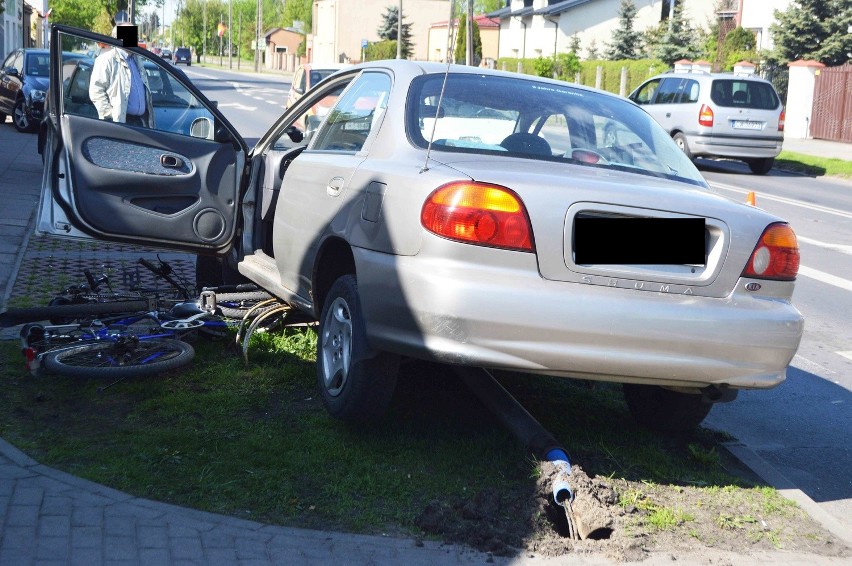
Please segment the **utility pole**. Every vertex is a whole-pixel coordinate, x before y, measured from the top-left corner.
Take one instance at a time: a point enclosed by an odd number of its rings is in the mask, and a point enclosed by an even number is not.
[[[255,72],[260,72],[260,62],[261,58],[260,43],[260,38],[262,22],[262,4],[261,0],[257,0],[256,15],[256,29],[255,52]]]
[[[166,43],[165,20],[165,8],[166,4],[165,0],[163,0],[162,7],[162,19],[161,24],[162,36],[161,40],[162,42],[162,46],[165,47]]]
[[[134,25],[136,24],[135,15],[135,0],[129,0],[129,20],[130,24]]]
[[[674,14],[674,12],[675,0],[670,0],[669,3],[669,11],[668,28],[668,32],[671,33],[672,29],[672,25]]]
[[[241,33],[242,15],[241,11],[239,15],[238,32],[238,46],[237,69],[240,70],[241,52]]]
[[[229,4],[228,30],[229,42],[229,55],[228,59],[229,65],[229,69],[233,69],[232,56],[232,8],[233,0],[229,0],[228,4]]]
[[[473,30],[473,4],[472,0],[467,0],[467,12],[466,16],[467,20],[466,24],[466,50],[465,57],[466,59],[465,64],[468,66],[472,66],[474,61]]]
[[[207,12],[206,10],[207,4],[206,0],[204,1],[203,20],[204,34],[202,56],[206,63],[206,56],[207,34]]]
[[[398,11],[397,34],[397,46],[396,59],[402,59],[402,0],[399,0]]]

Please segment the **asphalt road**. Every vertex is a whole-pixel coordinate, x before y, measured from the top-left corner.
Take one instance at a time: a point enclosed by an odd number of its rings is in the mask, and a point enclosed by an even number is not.
[[[852,526],[852,371],[852,193],[852,182],[772,171],[768,176],[752,176],[746,167],[738,163],[699,160],[699,167],[713,188],[722,194],[737,200],[745,200],[748,191],[755,191],[757,206],[788,220],[798,235],[801,254],[801,265],[793,302],[805,316],[805,332],[801,346],[790,367],[787,381],[772,391],[743,392],[735,402],[715,407],[706,422],[710,426],[730,433],[823,508],[848,526]]]
[[[743,163],[698,160],[699,168],[716,192],[743,202],[749,190],[757,193],[757,205],[789,221],[798,235],[803,260],[793,301],[807,319],[803,343],[788,372],[788,381],[773,390],[744,392],[732,403],[715,407],[706,421],[707,426],[730,433],[764,464],[768,465],[784,487],[797,487],[847,526],[852,526],[852,348],[852,182],[790,174],[773,170],[768,176],[753,176]],[[282,113],[290,78],[280,75],[260,75],[192,66],[183,70],[208,97],[217,101],[220,108],[252,147]]]

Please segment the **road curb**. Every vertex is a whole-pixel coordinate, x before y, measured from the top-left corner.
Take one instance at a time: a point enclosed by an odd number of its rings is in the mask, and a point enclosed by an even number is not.
[[[795,484],[753,450],[740,442],[727,442],[722,444],[729,452],[779,492],[784,497],[795,502],[807,513],[827,530],[852,547],[852,528],[845,525],[832,515],[820,507],[817,503],[801,490],[795,487]]]

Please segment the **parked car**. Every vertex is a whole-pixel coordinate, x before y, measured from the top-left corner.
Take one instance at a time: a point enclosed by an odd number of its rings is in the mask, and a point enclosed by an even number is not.
[[[183,63],[190,67],[192,63],[191,60],[192,55],[190,49],[185,47],[178,47],[174,52],[174,64],[177,65]]]
[[[0,68],[0,123],[5,122],[6,116],[11,114],[13,124],[19,132],[31,132],[42,119],[45,97],[49,84],[50,51],[43,49],[19,48],[9,54]],[[65,52],[62,58],[71,59],[84,56]]]
[[[627,99],[585,87],[543,78],[463,66],[394,60],[370,62],[342,71],[312,89],[280,118],[251,152],[232,124],[187,81],[185,86],[211,113],[215,126],[212,140],[160,132],[63,113],[58,91],[48,119],[46,173],[37,232],[173,248],[221,257],[224,264],[318,321],[317,386],[329,414],[351,423],[378,419],[389,405],[404,356],[460,365],[621,383],[630,409],[641,424],[677,431],[697,426],[715,402],[732,400],[739,389],[769,389],[781,383],[802,336],[804,318],[791,303],[800,256],[792,228],[776,215],[713,193],[690,160],[648,114]],[[333,108],[313,132],[296,127],[308,108],[335,96]],[[51,45],[94,36],[90,33],[55,25]]]
[[[310,89],[337,71],[353,66],[350,64],[327,64],[321,65],[307,64],[303,64],[298,66],[294,73],[291,85],[285,105],[285,109],[291,107]]]
[[[198,124],[197,119],[204,118],[212,123],[212,116],[200,102],[165,69],[159,67],[149,60],[145,63],[144,67],[152,97],[155,126],[157,130],[188,135],[192,135],[193,124]],[[94,60],[89,58],[84,58],[76,61],[74,68],[64,81],[63,108],[65,113],[98,118],[97,111],[89,96],[89,87]]]
[[[162,49],[160,53],[160,56],[164,59],[168,60],[172,60],[172,53],[170,49]]]
[[[755,174],[764,174],[769,171],[782,148],[785,117],[784,106],[771,83],[753,75],[736,75],[728,73],[676,72],[655,76],[638,87],[629,97],[652,115],[674,139],[688,157],[716,157],[743,160]]]

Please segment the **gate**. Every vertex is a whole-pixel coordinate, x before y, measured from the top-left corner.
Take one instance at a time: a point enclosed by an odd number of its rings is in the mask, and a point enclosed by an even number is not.
[[[852,142],[852,65],[848,64],[838,67],[821,69],[815,80],[814,97],[811,120],[811,134],[813,138],[837,141]]]

